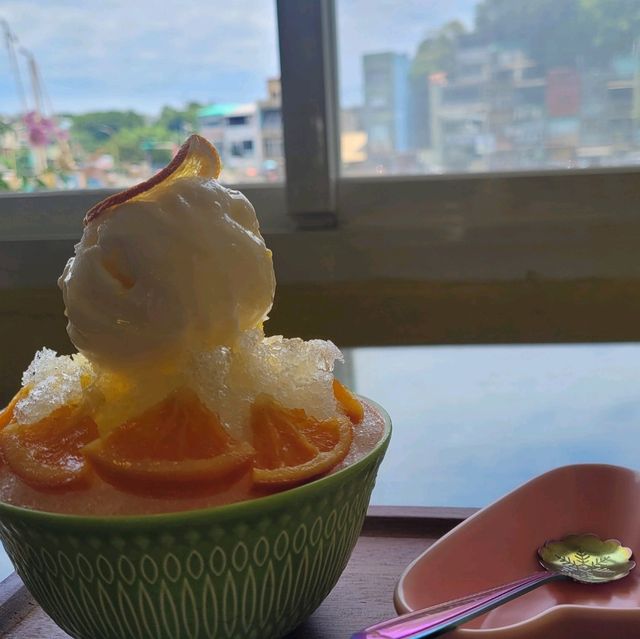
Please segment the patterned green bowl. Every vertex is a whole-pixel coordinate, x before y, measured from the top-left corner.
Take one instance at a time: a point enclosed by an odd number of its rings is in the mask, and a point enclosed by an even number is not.
[[[378,468],[390,440],[391,422],[383,409],[371,402],[384,417],[386,425],[382,439],[366,457],[344,469],[300,487],[255,500],[220,507],[162,515],[106,517],[87,517],[53,514],[0,504],[0,538],[18,573],[37,602],[65,632],[77,639],[274,639],[282,637],[309,616],[330,592],[346,565],[361,530]]]

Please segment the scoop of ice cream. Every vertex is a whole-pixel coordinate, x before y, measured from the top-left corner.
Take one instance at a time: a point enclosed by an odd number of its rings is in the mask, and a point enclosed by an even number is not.
[[[88,214],[83,235],[59,280],[65,302],[69,336],[74,344],[87,358],[107,368],[124,369],[173,359],[192,350],[232,344],[241,331],[255,327],[265,320],[273,301],[275,282],[271,253],[265,246],[253,207],[241,193],[222,187],[215,179],[218,165],[214,162],[194,162],[190,154],[216,152],[201,137],[193,136],[185,145],[191,145],[173,171],[166,171],[163,179],[152,178],[150,188],[142,186],[106,201]]]

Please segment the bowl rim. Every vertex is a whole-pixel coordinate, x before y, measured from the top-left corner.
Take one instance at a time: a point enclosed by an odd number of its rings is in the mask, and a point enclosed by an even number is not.
[[[82,515],[52,512],[19,506],[0,501],[0,522],[4,514],[27,520],[47,520],[47,524],[93,528],[97,527],[101,528],[119,526],[130,528],[146,527],[150,524],[173,524],[198,523],[205,521],[235,519],[245,511],[251,513],[278,507],[301,496],[311,496],[324,490],[334,484],[340,484],[342,480],[356,474],[373,460],[384,455],[390,440],[392,429],[392,421],[387,411],[378,403],[362,395],[357,395],[382,416],[384,424],[382,436],[371,450],[359,460],[333,473],[326,474],[305,484],[268,495],[223,505],[169,512],[138,515]]]

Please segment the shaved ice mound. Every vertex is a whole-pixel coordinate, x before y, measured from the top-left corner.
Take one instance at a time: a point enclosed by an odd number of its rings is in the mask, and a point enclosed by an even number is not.
[[[173,387],[186,386],[195,391],[206,406],[220,417],[224,426],[236,437],[248,439],[247,426],[251,405],[260,394],[268,394],[284,406],[303,409],[309,415],[321,420],[336,416],[339,412],[333,391],[334,363],[343,360],[342,354],[332,342],[323,340],[286,339],[281,336],[266,337],[259,329],[243,332],[234,347],[219,347],[191,355],[184,370],[156,372],[131,380],[108,373],[96,373],[90,362],[81,354],[66,356],[45,348],[38,352],[22,377],[24,386],[30,386],[29,395],[17,403],[13,419],[19,424],[31,424],[41,420],[56,409],[69,404],[89,403],[97,413],[97,424],[106,432],[127,418],[140,413],[166,396]]]

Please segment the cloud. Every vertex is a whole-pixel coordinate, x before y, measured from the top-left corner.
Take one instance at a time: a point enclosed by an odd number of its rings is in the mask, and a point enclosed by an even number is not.
[[[185,2],[178,0],[107,0],[42,2],[37,0],[7,0],[0,6],[0,17],[7,19],[23,45],[35,53],[49,93],[57,110],[74,110],[129,106],[155,112],[164,103],[181,104],[192,99],[225,101],[258,99],[265,94],[265,79],[279,73],[274,5],[270,0],[204,0]],[[6,83],[0,87],[3,96],[15,95],[15,89]],[[7,77],[8,64],[3,55],[0,72]],[[0,103],[0,111],[7,111],[5,104]]]
[[[0,6],[0,18],[7,19],[23,45],[36,54],[47,89],[57,110],[83,111],[88,109],[132,107],[154,113],[164,104],[182,104],[190,100],[211,101],[251,101],[265,96],[265,78],[279,74],[275,0],[32,0],[4,0]],[[337,0],[342,103],[351,104],[361,101],[361,56],[368,52],[390,50],[412,54],[425,34],[453,18],[470,21],[475,0]],[[17,96],[3,49],[0,53],[0,113],[17,110]]]

